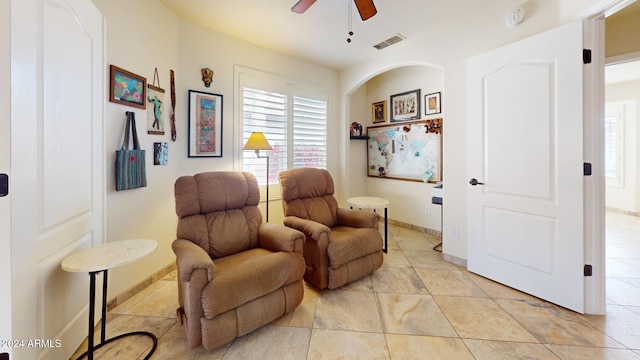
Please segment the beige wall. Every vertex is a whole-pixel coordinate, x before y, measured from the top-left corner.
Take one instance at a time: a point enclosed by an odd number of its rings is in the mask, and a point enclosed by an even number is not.
[[[640,80],[614,84],[606,85],[606,103],[619,102],[626,102],[628,107],[627,112],[627,117],[623,126],[624,130],[624,166],[622,184],[615,186],[607,186],[606,191],[606,207],[621,210],[634,213],[640,213],[640,183],[638,180],[638,169],[640,169],[640,147],[637,140],[640,139],[640,111],[638,111],[638,104],[640,104]]]
[[[358,118],[367,119],[371,99],[369,85],[361,87],[372,78],[389,70],[406,66],[434,66],[443,68],[442,99],[446,130],[444,134],[445,218],[445,253],[466,260],[466,185],[468,178],[466,171],[466,64],[467,58],[573,20],[587,8],[603,1],[555,0],[526,3],[527,19],[517,28],[506,28],[503,17],[514,4],[509,2],[487,7],[478,3],[457,21],[445,25],[437,35],[422,39],[408,39],[406,44],[381,52],[379,57],[340,72],[335,71],[261,48],[180,20],[156,0],[93,0],[107,18],[107,61],[153,80],[153,68],[158,67],[162,87],[169,92],[169,69],[176,70],[178,141],[171,142],[169,133],[163,136],[149,135],[140,130],[141,144],[151,153],[153,142],[162,141],[169,142],[169,166],[152,166],[151,154],[147,154],[148,188],[119,192],[113,190],[113,172],[114,152],[121,144],[124,112],[134,109],[108,102],[106,119],[107,173],[107,239],[111,241],[127,238],[152,238],[159,242],[158,250],[126,274],[114,270],[111,280],[110,294],[118,294],[175,260],[170,245],[174,237],[176,220],[174,211],[173,184],[177,176],[212,170],[237,170],[239,141],[235,136],[237,115],[233,106],[234,90],[233,67],[237,64],[327,89],[331,97],[329,124],[330,143],[329,166],[337,185],[337,197],[342,204],[361,184],[350,180],[354,170],[361,166],[361,142],[348,140],[348,124],[354,120],[350,111],[361,112]],[[204,90],[224,95],[223,158],[187,158],[187,89]],[[367,179],[370,195],[385,193],[393,199],[402,199],[403,210],[392,208],[391,218],[428,227],[436,227],[424,215],[424,198],[414,202],[410,195],[423,190],[396,186],[396,182]],[[199,72],[201,67],[211,67],[215,72],[212,88],[206,89],[202,84]],[[281,217],[281,206],[277,200],[270,205],[270,221],[277,222]],[[147,111],[136,110],[139,129],[143,126]],[[450,236],[451,228],[459,229],[457,239]]]
[[[379,57],[340,72],[340,97],[343,109],[349,109],[349,95],[367,80],[391,68],[418,63],[440,65],[444,70],[443,106],[444,112],[444,182],[444,254],[460,259],[467,259],[467,190],[469,177],[467,173],[466,74],[467,59],[473,56],[575,20],[579,16],[596,8],[605,8],[607,1],[551,0],[547,1],[530,1],[523,4],[528,15],[522,24],[514,28],[507,28],[504,22],[505,15],[513,6],[514,2],[505,2],[490,6],[480,7],[460,14],[458,21],[446,24],[437,35],[422,39],[412,39],[405,46],[383,50]],[[405,204],[409,212],[419,213],[424,211],[422,202],[409,202]],[[349,183],[348,174],[354,164],[345,162],[342,169],[343,183]],[[344,147],[348,153],[352,144],[345,142]],[[452,236],[452,228],[457,230],[457,237]],[[407,197],[409,193],[405,192],[398,196]],[[385,186],[392,187],[391,183]]]
[[[637,2],[624,9],[608,17],[605,23],[606,38],[605,53],[606,58],[634,52],[640,51],[640,2]]]
[[[177,220],[174,206],[173,185],[177,177],[206,171],[225,170],[239,170],[236,150],[243,145],[233,136],[236,131],[234,101],[234,66],[238,64],[269,73],[286,76],[298,82],[327,89],[333,104],[337,104],[337,72],[247,43],[181,20],[156,0],[93,0],[107,20],[107,64],[112,64],[146,77],[149,82],[153,82],[154,68],[158,68],[161,86],[165,91],[165,135],[150,135],[146,133],[146,111],[108,102],[106,108],[105,133],[107,174],[106,217],[107,240],[112,241],[131,238],[150,238],[159,242],[158,250],[150,256],[127,268],[127,273],[114,269],[110,278],[110,297],[116,296],[176,260],[170,246],[175,237]],[[189,88],[223,95],[223,158],[187,158],[188,107],[187,100]],[[146,149],[147,179],[147,188],[115,192],[114,173],[115,150],[121,146],[125,111],[135,111],[139,136],[142,148]],[[171,142],[169,125],[170,103],[169,69],[175,70],[177,104],[176,109],[177,141]],[[169,164],[165,166],[153,166],[153,142],[169,142]],[[211,88],[206,88],[201,80],[200,70],[207,66],[215,71]],[[270,222],[281,221],[282,208],[279,200],[270,203]],[[338,125],[337,106],[330,109],[330,129],[335,132]],[[337,150],[330,154],[331,167],[337,168]]]
[[[403,222],[434,230],[440,230],[441,226],[440,215],[440,206],[431,204],[431,190],[433,184],[428,183],[390,179],[381,179],[367,176],[367,141],[350,140],[348,144],[349,158],[352,164],[344,200],[351,196],[361,196],[365,195],[382,197],[391,200],[388,212],[389,218]],[[416,89],[421,89],[421,102],[424,102],[424,95],[436,92],[441,92],[443,88],[443,73],[441,68],[422,65],[410,65],[386,71],[370,79],[351,94],[349,98],[349,119],[360,123],[365,127],[382,124],[372,124],[372,103],[387,100],[387,120],[385,124],[389,124],[390,95]],[[446,114],[424,116],[424,104],[421,104],[421,119],[443,118]]]

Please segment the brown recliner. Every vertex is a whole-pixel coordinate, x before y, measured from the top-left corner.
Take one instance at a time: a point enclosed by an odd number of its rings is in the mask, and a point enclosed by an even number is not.
[[[282,190],[282,200],[285,218],[284,225],[302,231],[306,236],[303,253],[306,263],[305,279],[320,289],[328,288],[334,289],[370,274],[381,266],[383,261],[383,241],[378,229],[379,215],[371,212],[338,208],[337,202],[334,196],[334,183],[330,174],[327,170],[312,168],[300,168],[281,172],[279,178]]]
[[[257,206],[260,198],[258,185],[255,177],[251,173],[229,172],[211,172],[178,178],[175,184],[176,212],[178,216],[177,238],[171,246],[177,258],[179,297],[178,317],[185,331],[188,344],[193,348],[201,344],[208,350],[221,346],[270,322],[295,309],[302,302],[305,264],[302,254],[304,234],[281,225],[262,223],[262,215]]]

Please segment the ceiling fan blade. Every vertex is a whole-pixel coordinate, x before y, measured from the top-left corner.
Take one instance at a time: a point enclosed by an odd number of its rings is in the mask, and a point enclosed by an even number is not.
[[[374,16],[377,12],[377,10],[373,2],[373,0],[354,0],[356,6],[360,14],[362,20],[364,21]]]
[[[316,0],[299,0],[291,9],[293,12],[298,13],[304,13],[310,6],[314,4]]]

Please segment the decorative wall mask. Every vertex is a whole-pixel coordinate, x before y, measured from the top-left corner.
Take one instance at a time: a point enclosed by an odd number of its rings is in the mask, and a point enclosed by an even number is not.
[[[210,87],[214,73],[214,71],[209,68],[202,68],[201,70],[202,76],[202,80],[204,83],[205,87]]]

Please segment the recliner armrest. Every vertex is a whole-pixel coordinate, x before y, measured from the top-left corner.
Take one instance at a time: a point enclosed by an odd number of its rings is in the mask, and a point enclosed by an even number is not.
[[[292,216],[286,216],[283,221],[286,226],[293,228],[302,232],[308,237],[315,239],[321,239],[323,234],[329,239],[331,232],[330,228],[320,223],[311,220],[303,219],[298,217]]]
[[[182,281],[189,282],[193,271],[197,269],[205,269],[207,272],[207,277],[209,282],[213,280],[215,271],[215,267],[211,258],[200,246],[188,240],[181,239],[177,239],[172,243],[172,247],[177,259],[177,265],[179,269],[179,273]]]
[[[278,251],[293,252],[302,254],[303,244],[305,238],[305,234],[292,228],[281,225],[265,223],[262,223],[258,229],[258,235],[261,246],[272,251]]]
[[[371,212],[366,211],[349,209],[343,208],[337,208],[337,216],[339,225],[352,227],[359,228],[373,228],[378,229],[378,225],[380,217],[379,214]]]

